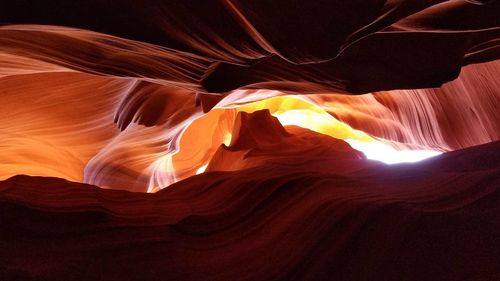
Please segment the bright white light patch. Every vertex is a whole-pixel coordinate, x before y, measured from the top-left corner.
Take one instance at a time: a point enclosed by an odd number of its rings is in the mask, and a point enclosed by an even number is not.
[[[197,175],[205,172],[206,168],[208,167],[208,163],[199,168],[196,172]]]
[[[349,143],[353,148],[364,153],[368,159],[377,160],[388,164],[392,164],[408,162],[417,162],[440,154],[443,152],[427,150],[398,150],[391,146],[370,136],[363,132],[352,128],[347,124],[336,119],[318,106],[302,101],[301,107],[288,109],[283,107],[272,114],[278,119],[283,126],[294,125],[309,129],[338,139],[342,139]]]
[[[377,160],[388,164],[405,163],[409,163],[421,161],[428,158],[433,157],[442,153],[438,151],[424,150],[403,150],[399,151],[392,147],[381,142],[362,142],[350,139],[345,139],[353,148],[364,153],[368,159]]]

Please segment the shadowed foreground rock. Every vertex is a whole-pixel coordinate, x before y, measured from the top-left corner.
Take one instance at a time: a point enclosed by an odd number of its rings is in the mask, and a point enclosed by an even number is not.
[[[291,280],[494,280],[499,279],[500,239],[500,142],[448,153],[415,165],[370,165],[349,175],[317,170],[314,166],[302,165],[291,169],[284,155],[277,161],[256,167],[230,172],[208,172],[177,183],[155,194],[134,193],[104,189],[54,178],[17,176],[0,183],[0,238],[0,280]],[[359,165],[370,161],[358,158]]]

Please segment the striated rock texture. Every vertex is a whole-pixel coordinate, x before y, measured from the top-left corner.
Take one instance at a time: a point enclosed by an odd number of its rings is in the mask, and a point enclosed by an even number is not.
[[[500,1],[458,0],[378,0],[254,1],[232,0],[113,1],[17,0],[0,4],[0,280],[398,280],[500,280],[500,177]],[[394,150],[430,150],[444,152],[442,156],[419,163],[388,166],[368,159],[348,144],[353,141],[379,144]]]
[[[184,172],[173,167],[172,160],[182,145],[185,130],[196,120],[204,123],[191,141],[185,140],[191,153],[182,166],[193,167],[204,165],[209,161],[212,150],[206,155],[201,144],[206,142],[215,149],[222,142],[213,135],[217,129],[221,134],[232,130],[235,115],[212,113],[205,115],[201,103],[207,103],[192,91],[181,87],[144,81],[134,78],[121,78],[91,75],[77,72],[48,72],[10,75],[0,77],[0,137],[2,141],[2,158],[0,162],[0,180],[18,174],[61,177],[73,181],[81,181],[103,187],[125,189],[132,191],[145,191],[162,188],[184,177]],[[299,96],[355,129],[361,130],[399,149],[418,148],[448,151],[500,140],[500,85],[497,77],[500,72],[500,62],[493,62],[465,67],[459,78],[439,88],[389,91],[356,96],[319,91],[303,92],[299,91],[237,90],[211,101],[218,111],[234,111],[234,107],[275,96],[306,94]],[[286,110],[287,103],[279,107]]]
[[[175,169],[172,158],[178,153],[183,133],[191,123],[213,108],[228,108],[273,96],[300,95],[343,122],[399,149],[415,148],[448,151],[499,140],[499,76],[500,1],[417,1],[411,0],[371,1],[275,1],[271,2],[230,0],[192,1],[88,1],[82,3],[57,0],[36,2],[21,0],[3,4],[0,13],[0,132],[3,158],[0,164],[0,180],[21,173],[45,176],[55,176],[105,187],[145,192],[160,189],[184,177],[184,172]],[[198,154],[197,158],[206,160],[207,156]],[[222,122],[232,128],[231,120]]]
[[[141,77],[174,83],[189,84],[197,89],[200,85],[210,92],[226,91],[261,82],[275,82],[277,87],[283,87],[292,82],[308,82],[331,90],[363,92],[401,88],[433,87],[457,77],[462,65],[492,60],[499,57],[498,40],[500,33],[500,1],[456,1],[378,0],[294,1],[282,0],[274,2],[229,0],[191,1],[88,1],[81,3],[58,0],[32,2],[23,0],[4,5],[0,15],[2,52],[82,71],[116,76]],[[72,28],[46,28],[40,24]],[[16,24],[39,24],[29,26],[20,26]]]
[[[243,116],[239,137],[228,147],[223,146],[218,157],[230,158],[236,169],[209,172],[189,178],[154,194],[110,190],[54,178],[16,176],[0,183],[1,228],[0,233],[0,275],[3,280],[258,280],[420,280],[497,280],[500,276],[498,261],[500,253],[500,143],[496,142],[453,152],[420,163],[389,166],[367,160],[341,141],[299,128],[290,128],[286,132],[265,112],[258,112],[250,116]],[[311,152],[298,157],[295,150],[283,145],[290,138],[305,139],[313,137],[317,142],[303,144],[302,148]],[[265,129],[258,135],[248,120],[268,120],[268,128],[276,128],[277,133],[268,134]],[[217,170],[219,161],[214,160],[208,167]],[[248,146],[254,140],[259,140],[259,145]],[[259,166],[248,165],[257,161]]]

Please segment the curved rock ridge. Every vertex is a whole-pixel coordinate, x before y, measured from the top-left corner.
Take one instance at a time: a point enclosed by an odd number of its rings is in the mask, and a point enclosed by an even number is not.
[[[81,181],[109,188],[126,188],[132,191],[150,191],[167,186],[191,173],[185,174],[180,165],[173,167],[173,162],[182,146],[184,134],[195,120],[204,124],[191,142],[185,139],[192,152],[184,165],[188,168],[207,164],[227,133],[231,132],[236,115],[228,112],[247,106],[259,100],[292,94],[354,128],[362,131],[398,149],[425,149],[448,151],[499,140],[500,125],[498,110],[500,106],[499,85],[495,74],[500,72],[499,61],[466,66],[458,79],[438,88],[379,92],[360,96],[343,95],[314,89],[307,95],[298,95],[300,88],[280,91],[242,89],[220,96],[198,94],[184,87],[156,83],[135,78],[106,77],[75,72],[60,71],[11,75],[0,78],[2,121],[0,125],[3,158],[0,162],[0,177],[4,179],[19,173],[46,176],[55,176],[74,181]],[[281,110],[301,109],[304,103],[286,103],[277,106]],[[205,151],[199,144],[206,142],[215,147],[206,154],[200,154],[195,150]],[[203,112],[214,107],[207,115]],[[194,156],[199,163],[192,162]],[[223,115],[215,112],[226,111]]]
[[[500,116],[500,84],[497,78],[500,68],[500,63],[496,61],[490,63],[480,64],[464,67],[460,75],[456,80],[449,82],[438,88],[387,91],[358,96],[353,96],[326,94],[305,96],[340,120],[355,128],[377,137],[388,140],[393,144],[402,143],[402,147],[414,145],[445,150],[453,150],[499,140],[500,134],[499,120]]]
[[[132,280],[201,280],[332,280],[367,280],[376,277],[385,280],[495,280],[500,274],[497,264],[499,257],[500,201],[500,143],[496,142],[445,154],[417,164],[388,166],[379,164],[345,174],[328,165],[299,165],[291,168],[288,162],[297,155],[287,154],[275,157],[275,162],[229,172],[207,172],[176,183],[173,187],[151,194],[109,190],[55,178],[16,176],[0,183],[1,229],[0,276],[2,280],[107,280],[113,278]],[[321,163],[321,153],[312,153],[303,162]],[[358,158],[352,163],[359,168],[370,161]],[[226,150],[225,154],[237,154],[239,150]]]
[[[229,0],[159,2],[150,0],[139,2],[126,0],[102,2],[94,0],[83,3],[68,3],[62,0],[33,2],[22,0],[14,3],[6,3],[0,13],[0,53],[11,62],[20,58],[25,61],[24,71],[40,71],[62,67],[74,70],[113,76],[152,79],[160,83],[184,84],[204,92],[220,93],[264,82],[276,88],[288,87],[298,82],[305,82],[329,91],[360,93],[382,90],[436,87],[457,77],[463,65],[499,59],[500,19],[500,1],[447,1],[443,0],[423,1],[412,0],[328,1],[274,1],[270,3]],[[48,12],[46,6],[57,7]]]
[[[1,3],[0,14],[0,281],[94,280],[418,280],[500,280],[500,59],[500,0],[380,0],[252,1],[232,0],[132,1],[17,0]],[[444,154],[418,163],[389,165],[368,159],[363,150],[397,151],[418,150]]]
[[[500,72],[498,57],[500,1],[420,1],[408,0],[378,1],[275,1],[270,4],[232,0],[147,2],[121,1],[74,3],[59,0],[34,2],[23,0],[5,4],[0,12],[0,134],[4,156],[0,164],[0,179],[20,173],[60,177],[110,188],[121,187],[133,191],[149,191],[167,186],[183,177],[183,171],[173,171],[173,159],[179,150],[183,134],[191,124],[213,108],[225,109],[276,96],[295,95],[315,104],[342,122],[398,149],[427,149],[448,151],[499,140],[499,85],[496,77]],[[199,156],[203,165],[209,161],[206,156]],[[229,127],[234,118],[222,122]],[[49,1],[52,8],[49,14],[46,8]]]
[[[146,191],[150,178],[149,165],[171,150],[170,145],[188,123],[201,113],[195,103],[195,95],[179,87],[160,85],[134,79],[115,79],[79,73],[50,72],[7,76],[0,78],[1,94],[0,112],[2,113],[2,122],[0,126],[0,136],[2,140],[2,159],[0,163],[0,178],[5,178],[20,173],[47,176],[56,176],[75,181],[91,182],[102,187],[128,186],[127,190]]]
[[[234,125],[231,141],[228,145],[222,144],[214,154],[207,165],[206,171],[236,171],[278,162],[282,165],[287,164],[291,167],[310,166],[317,166],[318,171],[324,169],[330,170],[334,169],[337,173],[350,172],[352,168],[351,162],[356,162],[356,166],[361,166],[357,160],[366,158],[362,153],[354,149],[344,141],[320,134],[298,127],[283,127],[277,118],[270,114],[269,110],[265,109],[253,113],[239,112]],[[311,157],[316,161],[310,162]]]

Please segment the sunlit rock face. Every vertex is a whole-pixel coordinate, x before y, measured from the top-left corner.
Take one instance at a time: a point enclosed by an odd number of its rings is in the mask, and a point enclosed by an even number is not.
[[[267,109],[283,126],[293,125],[303,127],[337,139],[345,140],[370,158],[390,163],[409,162],[444,152],[489,142],[500,139],[499,117],[500,99],[498,92],[500,85],[494,73],[500,73],[500,63],[490,63],[466,66],[459,78],[439,88],[380,92],[357,96],[312,91],[301,94],[272,90],[238,90],[219,96],[209,96],[191,91],[179,86],[158,84],[133,78],[111,78],[75,72],[57,72],[10,75],[0,78],[3,102],[0,106],[6,121],[2,125],[3,153],[4,159],[1,164],[0,176],[4,179],[17,174],[52,176],[94,184],[103,187],[145,192],[157,190],[193,175],[210,161],[218,147],[224,143],[229,146],[238,113]],[[205,114],[202,103],[211,103],[213,108]]]
[[[500,85],[500,1],[418,1],[414,0],[312,1],[280,1],[264,2],[232,0],[188,1],[29,1],[21,0],[2,4],[0,15],[0,211],[0,280],[317,280],[373,280],[372,275],[388,280],[498,280],[500,199],[499,195]]]

